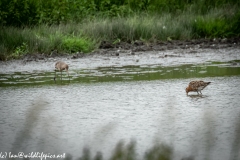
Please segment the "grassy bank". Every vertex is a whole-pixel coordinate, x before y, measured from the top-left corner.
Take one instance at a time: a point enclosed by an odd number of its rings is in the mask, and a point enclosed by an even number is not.
[[[238,5],[225,5],[221,7],[212,7],[203,13],[200,9],[197,11],[197,3],[181,9],[170,12],[165,12],[161,13],[144,11],[132,13],[128,15],[111,17],[112,16],[102,16],[101,14],[93,16],[91,15],[87,16],[78,22],[71,22],[59,24],[41,24],[30,27],[24,27],[2,26],[0,30],[0,60],[8,60],[14,58],[19,58],[26,54],[38,53],[50,55],[56,49],[59,53],[68,54],[79,52],[88,53],[98,48],[100,43],[103,41],[108,41],[112,43],[125,42],[133,43],[136,40],[140,40],[146,42],[152,42],[156,40],[160,40],[164,41],[171,40],[182,40],[202,38],[221,38],[236,37],[240,35],[240,11]]]

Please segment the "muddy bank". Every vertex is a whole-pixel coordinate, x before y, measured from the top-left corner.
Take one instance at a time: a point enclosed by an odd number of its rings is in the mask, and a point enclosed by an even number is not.
[[[139,51],[143,51],[160,50],[164,50],[181,49],[185,49],[193,47],[206,48],[217,49],[229,47],[232,47],[239,44],[240,38],[236,38],[228,39],[224,38],[226,39],[214,39],[208,40],[208,39],[188,40],[184,41],[176,40],[172,40],[165,42],[161,41],[157,41],[153,40],[148,43],[145,43],[141,41],[136,41],[133,43],[128,43],[124,42],[115,44],[112,44],[106,41],[102,42],[99,48],[101,49],[118,48],[127,49],[131,49],[136,52]]]
[[[175,50],[178,49],[190,49],[188,50],[197,49],[214,49],[233,48],[240,47],[240,38],[233,38],[229,39],[223,38],[225,39],[207,39],[189,40],[183,41],[177,40],[165,41],[167,42],[153,40],[147,43],[146,43],[142,41],[135,41],[134,43],[128,42],[122,42],[114,44],[110,43],[111,42],[104,41],[100,44],[99,49],[96,50],[89,54],[80,53],[76,53],[71,55],[65,55],[59,54],[55,49],[50,55],[42,54],[29,54],[22,58],[22,60],[26,61],[30,61],[43,60],[47,58],[66,57],[75,59],[76,58],[80,58],[88,56],[91,56],[95,54],[102,54],[112,56],[119,56],[120,51],[129,51],[133,56],[136,52],[157,51]],[[192,51],[193,53],[197,51]]]
[[[24,57],[20,60],[13,60],[5,62],[0,62],[0,73],[17,72],[21,72],[25,71],[29,72],[42,71],[53,71],[55,62],[59,60],[62,60],[69,64],[70,70],[85,68],[110,67],[109,66],[115,67],[119,67],[131,65],[160,65],[165,66],[174,65],[202,63],[206,63],[210,61],[219,61],[223,62],[225,61],[240,60],[240,38],[235,38],[233,39],[221,39],[205,40],[205,39],[186,41],[177,41],[159,42],[145,43],[138,41],[132,44],[128,43],[120,43],[113,45],[107,42],[104,42],[101,44],[99,49],[89,54],[78,53],[71,55],[60,55],[55,51],[50,55],[38,54],[34,54],[28,55]]]

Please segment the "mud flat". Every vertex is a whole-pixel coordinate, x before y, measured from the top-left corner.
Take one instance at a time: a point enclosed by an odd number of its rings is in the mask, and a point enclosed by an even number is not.
[[[222,62],[227,61],[240,60],[240,41],[238,37],[233,39],[221,39],[205,40],[205,39],[186,41],[178,41],[160,42],[144,43],[140,41],[131,44],[129,43],[121,43],[113,45],[107,42],[102,42],[99,49],[89,54],[78,53],[71,55],[59,55],[54,53],[50,56],[42,54],[30,54],[26,56],[19,60],[12,60],[4,62],[2,60],[0,63],[0,73],[19,72],[25,71],[29,72],[40,71],[50,71],[54,69],[54,65],[56,61],[61,60],[66,61],[69,65],[71,69],[91,68],[104,67],[116,66],[141,65],[161,65],[165,66],[174,65],[190,64],[205,63],[213,61],[217,61]]]

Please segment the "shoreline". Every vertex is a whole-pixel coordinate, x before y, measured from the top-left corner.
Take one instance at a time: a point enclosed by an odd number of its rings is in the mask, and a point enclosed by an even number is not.
[[[235,38],[233,39],[216,39],[211,41],[207,40],[176,41],[174,40],[166,42],[162,42],[144,43],[140,41],[136,41],[135,43],[131,44],[123,42],[111,46],[106,42],[100,46],[98,50],[88,54],[80,53],[69,55],[61,55],[54,53],[50,56],[42,54],[29,54],[22,58],[18,60],[0,61],[0,73],[3,74],[11,72],[25,72],[46,71],[53,71],[55,62],[59,60],[64,61],[69,64],[70,70],[75,70],[83,68],[112,67],[118,67],[132,65],[161,65],[165,66],[170,65],[177,65],[193,63],[204,63],[210,61],[223,61],[240,60],[240,38]]]
[[[111,42],[104,41],[101,43],[98,49],[90,53],[79,53],[79,52],[72,54],[59,54],[56,50],[51,53],[51,55],[42,54],[36,53],[38,54],[28,54],[21,58],[21,60],[27,61],[31,61],[42,60],[47,58],[66,57],[74,59],[85,57],[88,57],[96,54],[113,56],[118,56],[120,51],[129,52],[133,55],[137,52],[158,51],[165,51],[177,49],[214,49],[235,48],[240,48],[240,37],[237,37],[233,38],[228,38],[230,39],[225,38],[221,39],[222,38],[206,39],[182,40],[161,41],[153,40],[149,42],[137,41],[133,43],[122,42],[115,44],[109,43]],[[195,52],[194,50],[193,53]]]

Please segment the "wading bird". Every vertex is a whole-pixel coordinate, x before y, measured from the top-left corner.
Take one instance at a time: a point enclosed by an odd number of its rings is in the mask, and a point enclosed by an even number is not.
[[[212,82],[197,81],[191,81],[186,89],[186,93],[188,96],[188,92],[197,92],[199,96],[199,91],[202,95],[201,90],[202,90]]]
[[[54,80],[56,84],[56,71],[60,71],[61,73],[61,81],[62,79],[62,71],[65,70],[67,72],[69,80],[70,81],[68,70],[69,66],[64,62],[62,61],[58,61],[57,63],[56,61],[55,68],[55,75]]]

